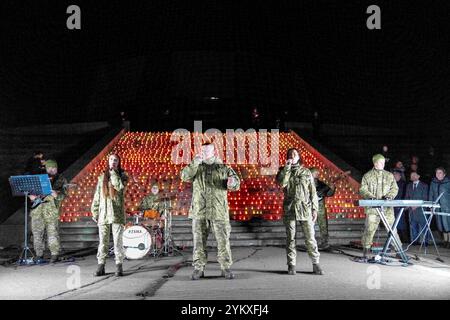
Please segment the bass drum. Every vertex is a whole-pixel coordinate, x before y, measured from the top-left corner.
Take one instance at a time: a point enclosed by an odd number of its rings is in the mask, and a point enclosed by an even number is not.
[[[146,256],[149,252],[151,248],[152,242],[151,235],[147,228],[143,226],[135,225],[136,226],[131,226],[125,229],[123,235],[123,245],[125,252],[125,256],[129,259],[140,259]]]

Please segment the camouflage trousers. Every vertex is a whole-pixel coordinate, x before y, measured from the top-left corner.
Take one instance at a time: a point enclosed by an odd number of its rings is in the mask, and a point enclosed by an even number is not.
[[[110,235],[112,227],[112,230],[114,247],[115,261],[117,265],[123,263],[124,256],[123,239],[124,225],[120,224],[103,224],[98,226],[99,232],[99,243],[97,255],[98,264],[105,264],[106,260],[108,256],[110,245]]]
[[[319,201],[319,207],[317,221],[319,227],[321,239],[321,243],[324,244],[328,244],[329,237],[328,228],[328,222],[326,210],[325,205],[325,201]]]
[[[287,217],[283,218],[286,229],[287,241],[286,246],[287,260],[287,264],[295,266],[296,264],[296,257],[297,253],[296,246],[296,232],[297,220],[293,217]],[[314,264],[319,263],[320,254],[319,253],[317,243],[315,237],[314,224],[311,219],[308,220],[300,221],[305,239],[305,243],[308,254]]]
[[[373,239],[381,220],[378,214],[372,212],[367,214],[366,213],[365,228],[362,237],[361,242],[364,249],[370,249],[373,243]],[[392,228],[395,221],[394,211],[390,210],[385,213],[386,219]],[[397,240],[401,245],[401,242],[396,230],[394,230],[394,236]],[[393,244],[391,241],[391,245]]]
[[[207,242],[208,236],[211,230],[213,231],[217,244],[217,259],[222,269],[227,269],[231,267],[232,263],[232,257],[229,238],[231,231],[231,226],[229,221],[201,219],[192,219],[193,245],[193,265],[195,269],[203,270],[208,260],[207,247]]]
[[[45,248],[45,241],[44,236],[46,232],[47,235],[48,247],[52,255],[59,255],[60,251],[59,224],[59,220],[56,218],[44,218],[41,214],[36,216],[32,216],[31,223],[31,227],[33,236],[34,248],[36,256],[40,257],[43,256]]]

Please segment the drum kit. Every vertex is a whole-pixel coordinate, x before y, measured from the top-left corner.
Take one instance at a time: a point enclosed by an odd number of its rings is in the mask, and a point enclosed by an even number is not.
[[[123,244],[126,258],[134,260],[143,258],[147,256],[159,257],[164,255],[170,256],[179,251],[175,248],[172,236],[172,205],[171,201],[176,197],[174,196],[160,198],[162,208],[161,212],[154,210],[149,210],[141,211],[135,214],[133,223],[129,223],[126,227],[123,234]]]

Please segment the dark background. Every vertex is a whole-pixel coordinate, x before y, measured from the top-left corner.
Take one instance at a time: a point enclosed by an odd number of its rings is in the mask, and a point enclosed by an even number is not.
[[[293,121],[311,121],[313,110],[319,110],[323,123],[355,124],[420,130],[429,135],[442,136],[449,125],[450,51],[450,1],[444,1],[278,1],[258,3],[242,1],[208,1],[197,3],[190,1],[122,1],[113,3],[100,1],[2,1],[0,5],[0,124],[4,126],[23,125],[34,123],[59,123],[110,120],[121,110],[127,111],[134,129],[171,129],[182,126],[191,129],[193,119],[201,119],[218,128],[249,126],[251,110],[256,107],[263,118],[262,126],[273,127],[276,118],[287,118]],[[73,31],[66,29],[66,7],[74,3],[81,7],[82,29]],[[366,9],[371,3],[381,7],[382,30],[366,29]]]

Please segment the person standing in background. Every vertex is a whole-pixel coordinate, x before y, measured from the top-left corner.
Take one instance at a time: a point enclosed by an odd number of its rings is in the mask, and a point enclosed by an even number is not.
[[[409,243],[409,226],[408,219],[404,210],[402,215],[397,226],[397,230],[400,238],[403,242]],[[404,200],[405,198],[406,186],[406,182],[402,178],[403,172],[394,168],[393,174],[398,187],[398,191],[397,196],[393,199],[398,200]],[[397,218],[401,210],[402,209],[398,207],[394,207],[394,212],[395,218]]]
[[[442,167],[438,167],[435,171],[435,176],[431,183],[430,189],[429,200],[436,201],[439,196],[443,193],[443,194],[439,201],[440,207],[437,211],[443,212],[450,213],[450,180],[447,176],[446,170]],[[437,228],[441,234],[443,239],[443,242],[442,246],[446,248],[450,248],[450,216],[435,215]]]
[[[410,229],[410,233],[411,241],[422,241],[424,235],[427,230],[423,230],[427,223],[426,219],[424,215],[423,208],[419,207],[412,207],[408,209],[409,213]],[[420,180],[420,176],[417,172],[411,172],[410,177],[411,182],[407,186],[405,200],[421,200],[428,201],[428,185]],[[431,236],[428,232],[425,241],[425,245],[427,245],[431,238]],[[416,239],[421,231],[423,231],[422,239]]]
[[[314,167],[310,169],[311,173],[314,179],[316,189],[319,203],[319,207],[317,221],[318,221],[321,239],[321,242],[319,248],[321,250],[326,250],[330,248],[329,242],[328,221],[326,209],[325,204],[325,198],[333,196],[335,192],[336,188],[334,184],[328,185],[324,182],[319,179],[319,169]]]

